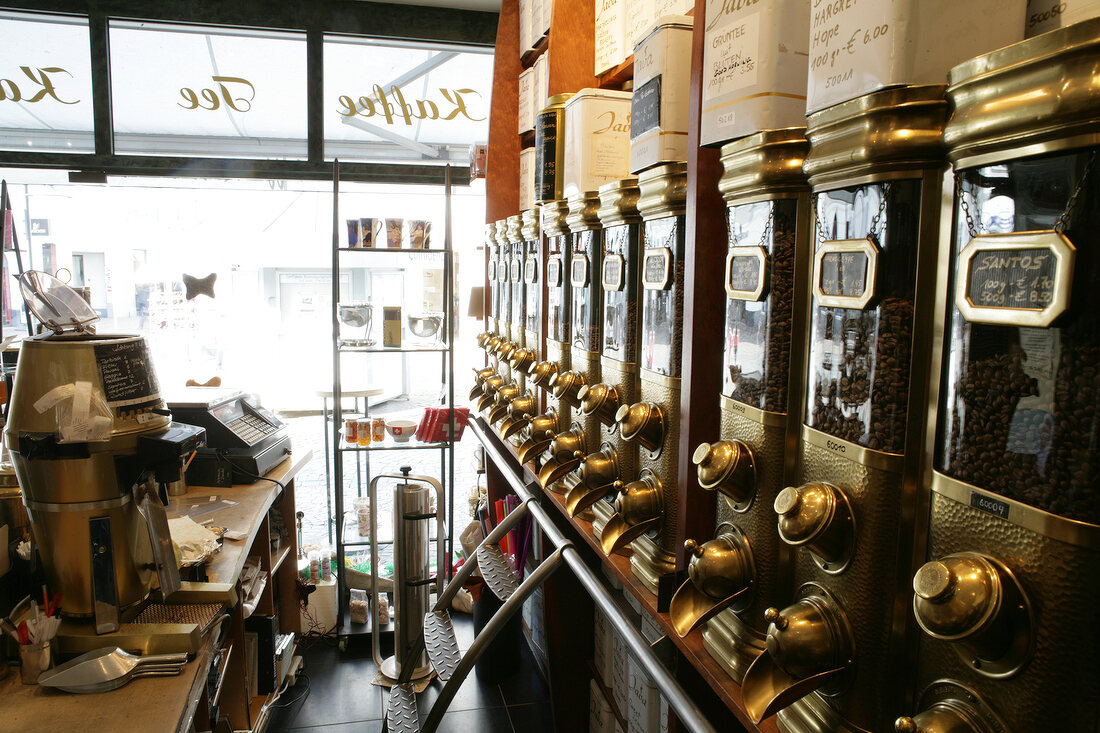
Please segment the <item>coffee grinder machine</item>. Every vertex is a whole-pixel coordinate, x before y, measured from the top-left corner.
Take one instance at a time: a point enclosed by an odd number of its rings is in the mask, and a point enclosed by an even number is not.
[[[166,599],[182,587],[164,507],[169,483],[182,480],[183,460],[205,441],[205,429],[170,421],[143,337],[95,335],[97,315],[75,291],[46,273],[30,271],[20,276],[20,286],[26,304],[47,330],[22,342],[5,434],[50,589],[64,596],[63,613],[68,622],[59,635],[62,652],[86,651],[88,646],[70,638],[114,632],[141,610],[155,586]]]
[[[543,256],[539,210],[537,206],[521,214],[521,233],[524,252],[522,274],[524,289],[523,330],[524,346],[516,349],[511,355],[510,362],[513,371],[526,379],[523,393],[509,403],[507,414],[500,427],[500,435],[506,440],[510,440],[517,449],[521,441],[520,435],[529,425],[533,417],[539,413],[539,394],[533,379],[527,376],[532,367],[539,361],[542,341],[542,320],[544,291],[542,277],[545,267]]]
[[[672,598],[669,616],[681,637],[702,625],[704,649],[739,683],[750,663],[764,650],[767,608],[784,604],[790,599],[793,552],[777,535],[773,505],[778,492],[795,481],[798,436],[804,391],[804,352],[811,215],[810,189],[801,168],[809,147],[804,127],[761,132],[725,145],[720,152],[725,173],[718,185],[727,203],[728,245],[724,278],[727,293],[720,440],[699,445],[691,458],[697,467],[700,485],[717,493],[717,529],[714,538],[702,543],[689,538],[689,578]]]
[[[552,444],[552,454],[539,471],[539,480],[544,489],[553,485],[558,492],[567,491],[576,485],[577,478],[574,473],[587,453],[587,448],[597,446],[600,436],[600,421],[596,416],[582,411],[580,391],[599,380],[600,345],[602,336],[601,287],[602,230],[598,216],[599,196],[594,192],[575,194],[568,199],[567,224],[572,235],[568,275],[570,281],[571,301],[570,370],[560,370],[550,383],[554,396],[572,409],[573,420],[568,431],[561,435],[563,439]],[[578,425],[582,435],[577,434]]]
[[[568,206],[566,200],[548,200],[541,204],[541,228],[546,250],[545,280],[546,284],[546,326],[544,359],[530,366],[528,372],[531,381],[543,391],[546,409],[530,421],[525,438],[517,449],[517,458],[522,463],[536,462],[555,442],[556,437],[570,426],[571,411],[569,405],[554,395],[552,385],[557,374],[570,368],[571,289],[568,273],[572,235],[567,224]],[[573,441],[583,441],[579,425]],[[556,485],[550,485],[552,491],[560,488]],[[568,450],[569,445],[560,451]]]
[[[1100,45],[1100,20],[1090,20],[1017,43],[960,65],[950,71],[948,95],[954,110],[944,134],[954,168],[954,228],[939,262],[944,354],[932,381],[939,385],[937,421],[929,421],[930,503],[927,562],[913,574],[910,608],[919,626],[917,701],[894,725],[900,733],[947,729],[968,732],[1100,730],[1100,631],[1092,615],[1100,602],[1100,500],[1095,469],[1100,461],[1100,336],[1096,321],[1100,306],[1100,133],[1096,121],[1100,106],[1092,91]]]
[[[686,206],[686,163],[669,163],[645,170],[637,176],[640,193],[638,204],[643,220],[642,288],[639,304],[641,308],[641,334],[638,402],[621,405],[616,414],[617,428],[625,441],[637,441],[640,451],[638,478],[622,486],[615,500],[615,513],[607,522],[601,536],[601,546],[608,555],[632,545],[631,569],[649,591],[656,594],[659,578],[674,571],[677,506],[678,437],[679,431],[685,238],[684,221]]]
[[[766,647],[746,671],[741,688],[745,707],[755,722],[776,713],[781,731],[880,731],[891,725],[911,686],[911,666],[901,662],[911,653],[912,626],[904,609],[910,595],[908,571],[923,553],[923,536],[914,525],[924,503],[918,490],[919,452],[927,399],[926,374],[930,361],[936,254],[944,172],[942,133],[948,112],[943,85],[898,87],[874,92],[809,115],[807,133],[811,148],[804,165],[814,196],[814,237],[805,403],[797,483],[780,491],[774,501],[780,539],[798,551],[794,566],[794,595],[787,606],[766,608]]]
[[[598,215],[603,229],[600,277],[602,289],[600,382],[581,387],[577,394],[583,413],[599,420],[599,441],[579,465],[577,484],[570,490],[566,500],[566,510],[574,517],[591,508],[595,535],[599,539],[607,522],[614,513],[613,498],[618,489],[637,477],[638,449],[636,442],[625,441],[617,430],[615,416],[620,406],[637,401],[638,353],[640,321],[638,313],[641,262],[639,236],[641,216],[637,208],[639,190],[636,177],[600,185]]]

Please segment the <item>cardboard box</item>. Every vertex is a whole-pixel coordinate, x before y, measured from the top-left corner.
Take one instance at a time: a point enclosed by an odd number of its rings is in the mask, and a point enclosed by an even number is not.
[[[1030,38],[1045,32],[1077,23],[1100,15],[1100,0],[1028,0],[1026,10],[1025,37]]]
[[[594,31],[595,53],[594,74],[599,75],[621,64],[630,53],[627,44],[628,15],[627,8],[627,0],[594,0]]]
[[[631,92],[587,88],[581,90],[565,103],[565,142],[563,176],[563,193],[566,198],[582,193],[596,192],[601,185],[629,177],[631,142],[630,136]]]
[[[630,172],[635,173],[666,162],[686,161],[688,142],[690,68],[692,41],[692,18],[685,16],[666,16],[659,19],[652,30],[634,50],[634,90],[632,98]]]
[[[613,649],[611,682],[607,683],[611,687],[612,697],[621,716],[627,716],[630,697],[629,692],[629,653],[624,639],[613,631]]]
[[[303,634],[326,634],[336,628],[337,606],[337,594],[335,574],[330,580],[317,582],[315,591],[309,595],[309,603],[306,609],[300,611],[300,623]]]
[[[628,683],[630,691],[629,704],[629,710],[626,716],[628,727],[627,733],[660,733],[660,696],[656,687],[648,677],[642,667],[631,657],[628,668]]]
[[[946,84],[948,71],[955,65],[974,57],[1022,40],[1024,27],[1018,20],[1025,14],[1025,0],[850,0],[831,0],[816,3],[811,11],[809,73],[806,112],[812,113],[885,87],[920,84]]]
[[[702,108],[700,123],[700,140],[703,145],[723,143],[762,130],[804,126],[806,110],[807,61],[809,41],[810,0],[761,0],[753,4],[730,3],[726,0],[707,0],[704,42]]]
[[[519,207],[521,211],[526,211],[535,207],[535,156],[536,152],[534,148],[521,149],[519,160]]]
[[[383,307],[383,347],[400,347],[402,343],[402,320],[401,307]]]
[[[616,722],[608,702],[596,682],[593,679],[590,683],[589,716],[589,733],[613,733]]]

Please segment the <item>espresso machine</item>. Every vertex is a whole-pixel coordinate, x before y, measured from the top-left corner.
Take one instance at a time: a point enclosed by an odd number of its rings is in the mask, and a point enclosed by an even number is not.
[[[571,232],[571,247],[568,273],[571,295],[570,370],[559,370],[551,382],[553,396],[572,409],[573,420],[570,425],[551,446],[551,456],[541,467],[538,477],[543,488],[553,487],[558,492],[567,491],[577,484],[575,472],[590,447],[594,449],[600,436],[600,420],[595,415],[581,410],[581,390],[599,381],[602,324],[601,301],[601,284],[602,230],[598,216],[599,196],[595,191],[569,196],[566,222]]]
[[[522,275],[524,288],[523,337],[524,346],[516,349],[511,355],[510,364],[514,374],[519,374],[525,385],[523,392],[509,403],[507,414],[500,427],[500,435],[517,447],[522,442],[521,435],[539,411],[539,397],[534,380],[527,377],[529,371],[539,361],[542,339],[542,321],[544,288],[541,275],[545,268],[541,238],[539,207],[522,212],[520,228],[523,248]]]
[[[600,277],[602,292],[600,382],[583,386],[577,393],[583,413],[599,420],[599,440],[580,464],[577,484],[571,488],[566,499],[566,509],[574,517],[591,508],[595,535],[598,539],[614,511],[613,498],[618,489],[637,477],[638,449],[636,442],[625,441],[617,430],[615,416],[620,406],[635,403],[637,395],[639,326],[638,305],[641,260],[639,237],[641,218],[637,208],[639,193],[636,177],[600,185],[598,216],[603,229]]]
[[[1100,20],[1091,20],[1041,35],[954,67],[947,94],[954,110],[944,134],[954,168],[954,226],[940,259],[940,319],[943,330],[943,357],[932,377],[938,414],[927,437],[931,497],[927,562],[915,571],[908,605],[919,626],[917,700],[894,725],[900,733],[936,730],[993,733],[1004,731],[1100,731],[1100,631],[1092,615],[1100,604],[1100,500],[1094,468],[1100,460],[1100,334],[1095,321],[1100,308],[1100,131],[1096,122],[1100,106],[1092,91],[1100,45]]]
[[[786,605],[765,608],[765,649],[746,670],[742,684],[743,704],[755,722],[777,713],[781,731],[882,731],[892,724],[911,687],[911,666],[901,662],[911,656],[913,628],[907,613],[910,570],[923,554],[923,535],[915,526],[925,504],[918,489],[919,458],[927,396],[926,374],[931,360],[935,267],[944,173],[942,134],[948,111],[943,85],[900,86],[867,94],[807,116],[810,150],[803,167],[813,190],[813,267],[809,285],[811,305],[805,372],[805,405],[796,482],[780,491],[773,500],[780,540],[795,550],[793,594]]]
[[[62,594],[65,622],[58,636],[62,652],[84,651],[105,644],[96,636],[116,632],[143,609],[155,587],[167,599],[182,587],[165,511],[168,484],[182,479],[183,460],[205,441],[205,429],[170,421],[143,337],[95,334],[97,315],[75,291],[46,273],[30,271],[20,276],[20,285],[26,305],[43,324],[45,332],[22,342],[5,434],[50,590]],[[158,646],[147,641],[131,641],[128,648]]]
[[[703,647],[738,683],[753,660],[765,649],[766,608],[785,604],[791,595],[793,551],[777,534],[773,504],[781,490],[795,481],[798,436],[804,392],[804,352],[811,215],[810,189],[801,168],[809,147],[803,127],[760,132],[721,147],[724,174],[718,185],[727,203],[728,251],[725,262],[726,318],[719,440],[698,446],[692,457],[701,487],[717,492],[717,533],[706,542],[689,538],[689,578],[671,599],[670,616],[681,637],[703,625]]]
[[[558,373],[570,369],[570,355],[571,290],[568,272],[572,235],[567,225],[568,207],[566,200],[550,200],[542,202],[540,211],[541,231],[545,242],[546,326],[544,359],[531,365],[528,370],[529,380],[543,391],[546,409],[531,419],[524,439],[517,449],[517,458],[522,464],[541,460],[547,450],[563,453],[583,450],[583,436],[579,425],[575,433],[558,440],[559,434],[569,429],[571,413],[569,405],[554,395],[552,385]],[[558,485],[551,485],[549,489],[558,490]],[[573,440],[573,445],[561,445]]]
[[[651,593],[657,594],[658,578],[674,572],[677,507],[678,437],[679,431],[685,241],[686,163],[667,163],[644,171],[638,175],[639,196],[638,207],[643,219],[643,250],[641,262],[641,331],[638,402],[621,405],[615,414],[617,429],[624,440],[637,442],[640,452],[638,477],[620,488],[615,501],[615,513],[608,520],[601,535],[601,548],[610,555],[631,544],[631,570]]]

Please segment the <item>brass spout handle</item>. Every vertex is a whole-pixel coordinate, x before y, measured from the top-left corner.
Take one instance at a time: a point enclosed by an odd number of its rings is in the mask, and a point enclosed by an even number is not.
[[[781,614],[780,610],[774,607],[768,607],[764,613],[764,620],[768,623],[773,625],[779,630],[784,630],[788,628],[789,623],[787,619]]]
[[[920,733],[920,730],[915,721],[910,717],[905,716],[898,718],[895,722],[895,733]]]
[[[685,550],[691,555],[695,557],[702,557],[703,553],[702,546],[695,540],[690,538],[685,540],[684,545]]]

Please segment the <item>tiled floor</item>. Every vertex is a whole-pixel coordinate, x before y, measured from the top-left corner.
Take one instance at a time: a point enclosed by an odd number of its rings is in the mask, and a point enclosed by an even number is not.
[[[382,730],[387,690],[371,684],[377,671],[371,656],[369,638],[353,641],[345,652],[339,652],[334,641],[320,640],[306,648],[304,673],[295,686],[284,692],[278,709],[273,712],[268,729],[271,733],[346,733]],[[473,673],[464,683],[452,701],[438,729],[441,733],[553,733],[554,728],[547,686],[529,649],[523,643],[519,668],[498,684],[486,683]],[[466,649],[473,640],[472,617],[455,615],[454,624],[460,648]],[[421,722],[425,719],[442,686],[436,679],[417,699]]]

